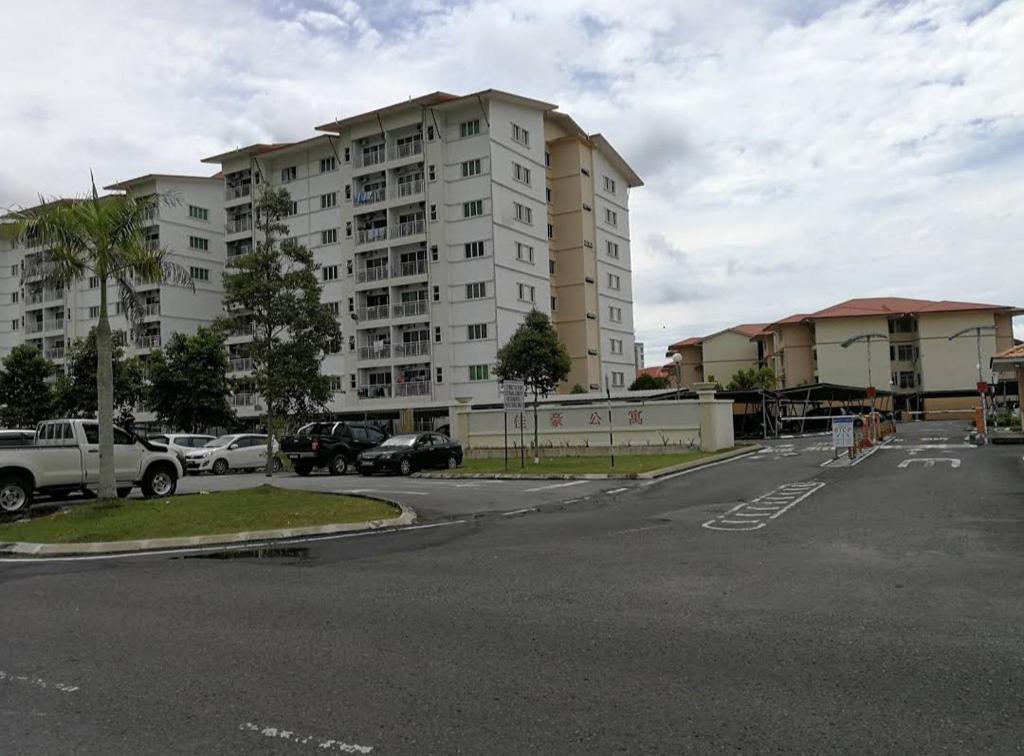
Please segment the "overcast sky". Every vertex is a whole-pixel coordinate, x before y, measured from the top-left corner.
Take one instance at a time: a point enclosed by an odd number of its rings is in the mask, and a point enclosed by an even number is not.
[[[669,342],[741,322],[769,321],[853,297],[890,295],[1024,305],[1024,0],[853,0],[715,0],[530,0],[478,2],[363,0],[176,0],[170,3],[37,0],[5,3],[0,20],[0,75],[5,99],[0,111],[0,207],[31,203],[37,196],[83,192],[91,166],[102,184],[150,172],[209,173],[199,158],[252,142],[310,137],[314,125],[436,90],[460,93],[493,87],[560,104],[588,131],[604,133],[646,182],[631,197],[636,338],[647,343],[648,364],[657,363]]]

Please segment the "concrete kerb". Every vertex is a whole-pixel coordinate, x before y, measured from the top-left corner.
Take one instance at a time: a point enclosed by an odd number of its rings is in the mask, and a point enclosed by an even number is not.
[[[736,447],[727,451],[651,471],[641,473],[579,474],[568,474],[492,473],[429,472],[414,473],[413,477],[426,478],[456,479],[539,480],[642,480],[653,479],[677,472],[701,467],[733,458],[749,455],[760,451],[763,447],[758,444],[750,444]]]
[[[251,542],[258,543],[302,537],[392,529],[412,525],[418,516],[412,507],[388,499],[360,494],[360,498],[383,502],[400,510],[400,515],[387,519],[294,528],[172,538],[143,539],[130,541],[50,544],[44,543],[16,542],[0,543],[0,556],[34,556],[43,557],[133,553],[149,551],[161,551],[209,546],[232,546]]]

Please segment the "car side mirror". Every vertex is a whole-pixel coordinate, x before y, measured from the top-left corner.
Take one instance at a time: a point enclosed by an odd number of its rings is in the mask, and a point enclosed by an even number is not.
[[[230,450],[234,450],[238,448],[239,448],[237,443],[232,443],[234,444],[229,445],[228,449]]]

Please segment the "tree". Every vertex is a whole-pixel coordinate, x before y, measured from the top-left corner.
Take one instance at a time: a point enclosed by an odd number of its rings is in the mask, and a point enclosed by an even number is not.
[[[146,366],[149,382],[147,394],[148,406],[162,423],[183,431],[196,432],[212,427],[224,427],[233,424],[235,414],[227,399],[233,385],[227,376],[229,365],[223,337],[216,329],[200,327],[194,335],[175,333],[163,348],[152,351]]]
[[[657,377],[644,373],[637,377],[629,387],[628,391],[665,389],[668,385],[668,379],[664,377]]]
[[[71,342],[66,351],[66,371],[58,377],[54,387],[54,401],[59,414],[69,417],[95,417],[98,409],[96,390],[99,358],[98,353],[98,328],[92,328],[85,339],[77,339]],[[137,357],[125,358],[123,332],[116,332],[116,337],[112,339],[111,354],[112,398],[112,415],[120,425],[130,427],[134,421],[134,409],[144,397],[144,370],[141,362]]]
[[[572,394],[584,394],[588,393],[588,390],[578,383],[575,383],[572,387],[569,393]]]
[[[565,346],[560,340],[547,315],[533,308],[507,343],[498,350],[494,373],[502,380],[521,380],[533,394],[534,402],[534,463],[539,464],[538,415],[539,397],[553,391],[559,382],[567,378],[571,368],[571,359]]]
[[[47,382],[56,370],[54,364],[45,359],[38,349],[29,345],[18,345],[3,359],[0,371],[0,400],[3,404],[0,408],[0,423],[6,428],[34,428],[39,421],[49,418],[53,408],[53,397],[52,388]]]
[[[304,419],[321,410],[331,396],[330,378],[320,372],[324,355],[341,343],[341,330],[328,304],[321,302],[321,286],[312,252],[292,239],[284,239],[289,227],[281,220],[290,214],[291,200],[287,190],[264,187],[254,202],[254,219],[257,231],[262,234],[251,252],[233,258],[223,276],[225,317],[221,326],[231,330],[252,329],[253,339],[248,350],[253,362],[252,385],[264,403],[268,435],[266,476],[271,476],[273,467],[273,431],[278,420],[290,414]]]
[[[96,384],[89,390],[96,395],[99,437],[99,497],[110,499],[116,498],[113,434],[114,386],[111,331],[108,314],[108,284],[115,285],[125,314],[134,332],[142,320],[143,304],[133,285],[133,279],[148,283],[165,282],[195,287],[187,270],[168,259],[166,251],[146,244],[143,229],[152,223],[152,214],[162,197],[155,194],[142,197],[111,195],[100,198],[93,179],[90,196],[74,200],[42,201],[39,207],[15,213],[15,228],[23,241],[40,246],[45,250],[40,269],[44,282],[55,288],[64,288],[84,278],[96,277],[100,290],[99,321],[96,330]]]
[[[777,379],[774,370],[768,367],[741,369],[734,374],[727,385],[726,390],[732,391],[753,390],[763,389],[768,390],[774,390],[777,385]]]

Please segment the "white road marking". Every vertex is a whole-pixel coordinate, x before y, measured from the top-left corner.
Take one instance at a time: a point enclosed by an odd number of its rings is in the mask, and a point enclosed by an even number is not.
[[[749,531],[759,529],[767,525],[769,521],[777,518],[824,486],[825,482],[814,481],[803,483],[785,484],[749,502],[742,502],[720,515],[704,523],[702,527],[712,530],[727,531]],[[780,505],[766,508],[761,504],[776,502]],[[740,517],[745,519],[732,519]]]
[[[58,682],[46,681],[37,677],[32,677],[25,675],[15,675],[0,669],[0,682],[6,681],[33,685],[40,688],[47,689],[53,689],[65,693],[71,693],[79,690],[79,686],[70,685]]]
[[[949,437],[941,436],[934,437],[923,437],[922,440],[926,442],[943,441],[947,441]]]
[[[645,526],[627,529],[618,531],[614,531],[611,535],[617,535],[628,534],[645,531],[653,529],[660,527],[659,525],[653,525],[649,526]]]
[[[648,487],[675,478],[709,469],[717,466],[731,463],[738,460],[749,459],[756,456],[757,452],[751,450],[750,452],[708,464],[659,477],[640,484],[641,487]]]
[[[430,494],[427,492],[402,490],[366,488],[361,489],[352,489],[344,491],[335,491],[335,493],[342,494],[376,493],[389,494],[414,495],[425,496]]]
[[[911,451],[929,449],[949,449],[978,448],[974,445],[965,443],[932,443],[924,444],[902,445],[898,443],[893,445],[877,447],[891,450],[900,451]]]
[[[585,480],[578,480],[561,483],[541,486],[524,490],[528,493],[573,486],[580,485],[590,481]]]
[[[307,745],[318,750],[333,751],[344,753],[370,754],[374,747],[347,743],[343,741],[310,735],[304,735],[291,730],[269,726],[258,725],[251,722],[245,722],[238,727],[240,731],[258,734],[268,738],[285,741],[299,745]]]
[[[52,557],[0,557],[0,563],[40,563],[86,561],[117,559],[218,552],[256,549],[260,548],[362,537],[378,536],[466,524],[467,520],[457,520],[407,526],[407,527],[303,537],[290,539],[250,542],[229,545],[187,548],[111,554]]]
[[[526,513],[539,511],[537,507],[528,507],[520,509],[514,510],[502,513],[502,517],[503,516],[507,517]]]
[[[925,467],[935,467],[935,463],[949,463],[951,468],[955,469],[961,467],[961,460],[957,458],[922,458],[918,457],[904,460],[898,464],[898,468],[908,469],[912,463],[921,463]]]
[[[629,490],[627,487],[620,487],[622,488],[617,488],[606,492],[607,495],[612,495],[620,493]]]

